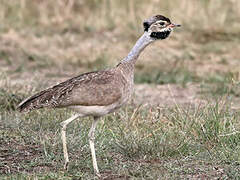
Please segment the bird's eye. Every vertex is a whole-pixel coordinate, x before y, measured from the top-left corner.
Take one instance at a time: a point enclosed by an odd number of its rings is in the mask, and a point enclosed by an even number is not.
[[[162,26],[166,24],[164,22],[160,22],[158,23]]]

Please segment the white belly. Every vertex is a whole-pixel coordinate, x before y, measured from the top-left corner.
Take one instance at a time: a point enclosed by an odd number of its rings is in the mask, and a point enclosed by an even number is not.
[[[122,104],[114,103],[116,104],[113,104],[105,106],[71,106],[68,108],[72,109],[78,113],[84,116],[102,116],[112,112],[116,110],[122,106]]]

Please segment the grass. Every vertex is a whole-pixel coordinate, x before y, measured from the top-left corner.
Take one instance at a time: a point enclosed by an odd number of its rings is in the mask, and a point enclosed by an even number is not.
[[[239,163],[240,145],[239,122],[240,114],[231,110],[226,102],[219,101],[217,104],[192,108],[178,107],[162,109],[156,108],[152,109],[127,107],[114,115],[109,115],[99,122],[96,134],[96,145],[98,161],[103,177],[110,178],[132,178],[155,179],[160,178],[159,174],[164,174],[164,178],[177,177],[184,177],[199,178],[201,177],[212,178],[216,176],[222,178],[239,177]],[[59,123],[70,116],[71,112],[62,110],[54,111],[42,110],[33,112],[24,116],[14,112],[1,112],[1,144],[8,144],[8,146],[1,146],[1,174],[6,174],[2,177],[36,177],[45,179],[50,178],[75,178],[93,179],[93,172],[90,153],[88,142],[88,132],[91,122],[91,118],[86,118],[76,121],[69,125],[67,133],[68,141],[68,146],[71,160],[69,172],[63,172],[63,161],[62,146],[60,138],[60,128]]]
[[[135,80],[136,83],[144,83],[163,84],[179,84],[183,86],[190,82],[198,82],[200,78],[195,74],[188,70],[183,68],[171,69],[168,71],[162,71],[152,68],[152,70],[147,72],[141,72],[136,73]]]
[[[59,109],[55,111],[44,109],[26,114],[21,114],[15,111],[17,104],[23,99],[49,86],[73,76],[89,71],[101,69],[113,66],[126,55],[142,32],[142,21],[154,14],[163,14],[169,17],[174,22],[182,24],[182,28],[178,30],[167,40],[156,43],[146,49],[141,55],[136,65],[135,81],[136,89],[149,105],[139,104],[139,96],[134,97],[136,102],[131,103],[117,112],[104,117],[98,124],[96,135],[96,150],[100,171],[104,179],[240,179],[239,94],[239,86],[240,78],[239,73],[240,63],[239,59],[240,3],[236,1],[227,2],[216,0],[190,1],[186,0],[178,1],[146,1],[140,0],[124,1],[120,0],[112,1],[108,0],[100,1],[47,1],[27,0],[15,1],[3,0],[0,6],[0,37],[1,43],[0,54],[0,179],[94,179],[90,150],[88,142],[88,133],[91,123],[91,118],[83,118],[70,124],[67,130],[67,135],[70,158],[70,171],[63,171],[63,161],[62,145],[60,137],[60,123],[72,115],[71,111]],[[181,91],[187,92],[187,99],[200,100],[195,103],[190,102],[184,105],[180,100],[186,98]],[[141,85],[146,84],[156,90],[140,89]],[[143,93],[149,94],[157,99],[152,100]],[[176,87],[169,95],[171,85]],[[158,90],[159,99],[155,94]]]

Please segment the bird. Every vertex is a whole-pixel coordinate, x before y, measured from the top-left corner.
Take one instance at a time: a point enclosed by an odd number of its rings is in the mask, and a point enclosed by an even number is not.
[[[144,32],[133,47],[127,56],[120,61],[116,66],[108,69],[85,73],[67,80],[41,91],[30,97],[22,101],[17,108],[19,112],[28,112],[32,110],[43,108],[68,108],[74,110],[74,115],[68,119],[60,123],[61,127],[61,136],[63,148],[64,160],[64,169],[68,170],[69,161],[66,137],[66,133],[67,125],[76,119],[81,117],[92,116],[93,120],[88,136],[89,138],[89,142],[92,158],[93,169],[96,176],[100,177],[101,176],[98,168],[94,145],[95,130],[100,117],[115,111],[128,102],[133,92],[135,63],[143,50],[149,45],[158,40],[167,39],[175,27],[179,27],[182,25],[172,23],[169,18],[162,15],[156,15],[144,20],[143,25]]]

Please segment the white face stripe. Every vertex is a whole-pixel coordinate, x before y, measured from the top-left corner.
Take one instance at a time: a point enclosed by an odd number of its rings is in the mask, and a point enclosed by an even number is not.
[[[157,24],[163,22],[166,24],[164,25],[168,24],[168,22],[163,20],[159,20],[155,22]]]
[[[149,30],[151,30],[151,32],[163,32],[170,31],[170,32],[174,29],[171,27],[169,27],[170,24],[172,24],[164,20],[158,20],[149,27]],[[159,24],[161,23],[164,23],[164,25]]]
[[[170,27],[166,27],[162,29],[161,28],[160,32],[171,31],[174,29]]]

